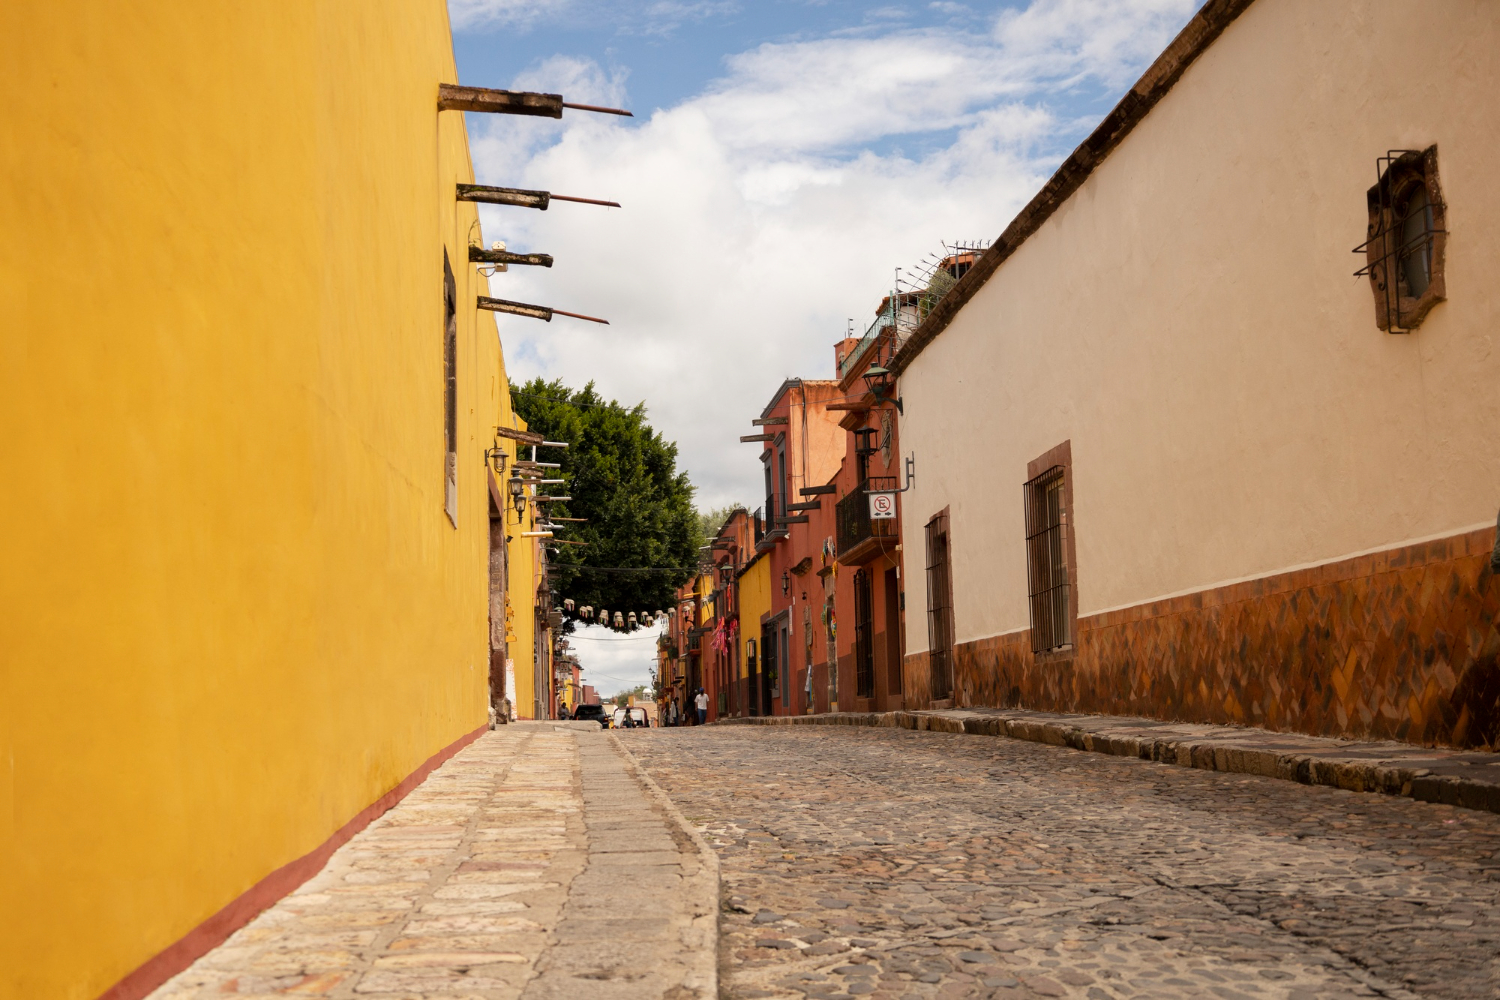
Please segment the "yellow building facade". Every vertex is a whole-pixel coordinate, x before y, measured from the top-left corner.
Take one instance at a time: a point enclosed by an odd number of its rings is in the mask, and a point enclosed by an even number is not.
[[[454,184],[473,181],[463,116],[435,110],[438,84],[457,80],[443,0],[121,5],[63,0],[0,8],[0,86],[7,94],[0,164],[0,354],[8,385],[0,397],[0,510],[7,536],[0,584],[0,996],[6,1000],[132,996],[211,919],[277,871],[318,849],[433,759],[486,726],[490,661],[490,489],[484,452],[513,420],[495,320],[473,307],[487,285],[466,257],[479,232],[473,205],[454,201]],[[511,516],[507,591],[518,705],[529,706],[538,545]]]
[[[748,686],[752,679],[752,664],[759,665],[761,653],[759,646],[762,622],[771,613],[772,601],[770,570],[771,560],[765,553],[756,556],[741,570],[737,578],[740,656],[739,661],[739,682]],[[751,694],[747,691],[743,698],[748,701]]]

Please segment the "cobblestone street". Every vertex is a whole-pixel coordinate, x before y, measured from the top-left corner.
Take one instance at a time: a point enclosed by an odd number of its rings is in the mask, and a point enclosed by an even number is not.
[[[1164,765],[1006,739],[897,729],[719,726],[630,732],[621,741],[720,854],[722,871],[721,985],[726,997],[884,997],[1271,998],[1319,1000],[1357,996],[1473,998],[1500,996],[1500,860],[1500,816],[1387,796]]]

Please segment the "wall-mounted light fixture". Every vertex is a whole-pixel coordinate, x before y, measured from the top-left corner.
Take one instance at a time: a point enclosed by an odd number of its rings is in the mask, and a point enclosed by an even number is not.
[[[883,366],[876,364],[867,369],[862,376],[868,387],[876,398],[877,402],[892,402],[898,411],[904,415],[901,399],[894,397],[894,379],[891,372]]]
[[[516,510],[518,519],[524,515],[526,503],[526,485],[524,480],[517,474],[513,472],[508,484],[511,500]]]
[[[790,576],[788,571],[784,570],[782,577],[782,592],[784,596],[789,593],[790,583]]]
[[[500,447],[497,439],[495,446],[485,451],[484,456],[486,463],[490,465],[497,476],[503,476],[508,456]]]

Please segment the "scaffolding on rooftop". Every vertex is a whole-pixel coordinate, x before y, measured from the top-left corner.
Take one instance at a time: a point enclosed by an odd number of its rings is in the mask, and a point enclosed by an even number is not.
[[[990,244],[988,239],[941,244],[942,250],[931,252],[912,268],[896,268],[893,289],[883,300],[874,320],[865,331],[858,344],[840,362],[839,377],[846,376],[850,368],[885,331],[894,329],[889,350],[892,355],[905,343],[953,286],[969,269]]]

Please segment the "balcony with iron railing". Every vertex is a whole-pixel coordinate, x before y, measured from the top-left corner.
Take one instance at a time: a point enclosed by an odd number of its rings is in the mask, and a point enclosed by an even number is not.
[[[895,519],[871,519],[869,491],[897,490],[899,483],[895,476],[869,477],[865,483],[838,502],[836,509],[836,535],[839,561],[846,564],[858,564],[894,547],[899,540],[899,522]]]
[[[757,542],[757,550],[763,550],[773,545],[778,540],[788,536],[788,529],[783,520],[787,515],[785,494],[772,493],[766,496],[764,526],[764,530]]]

